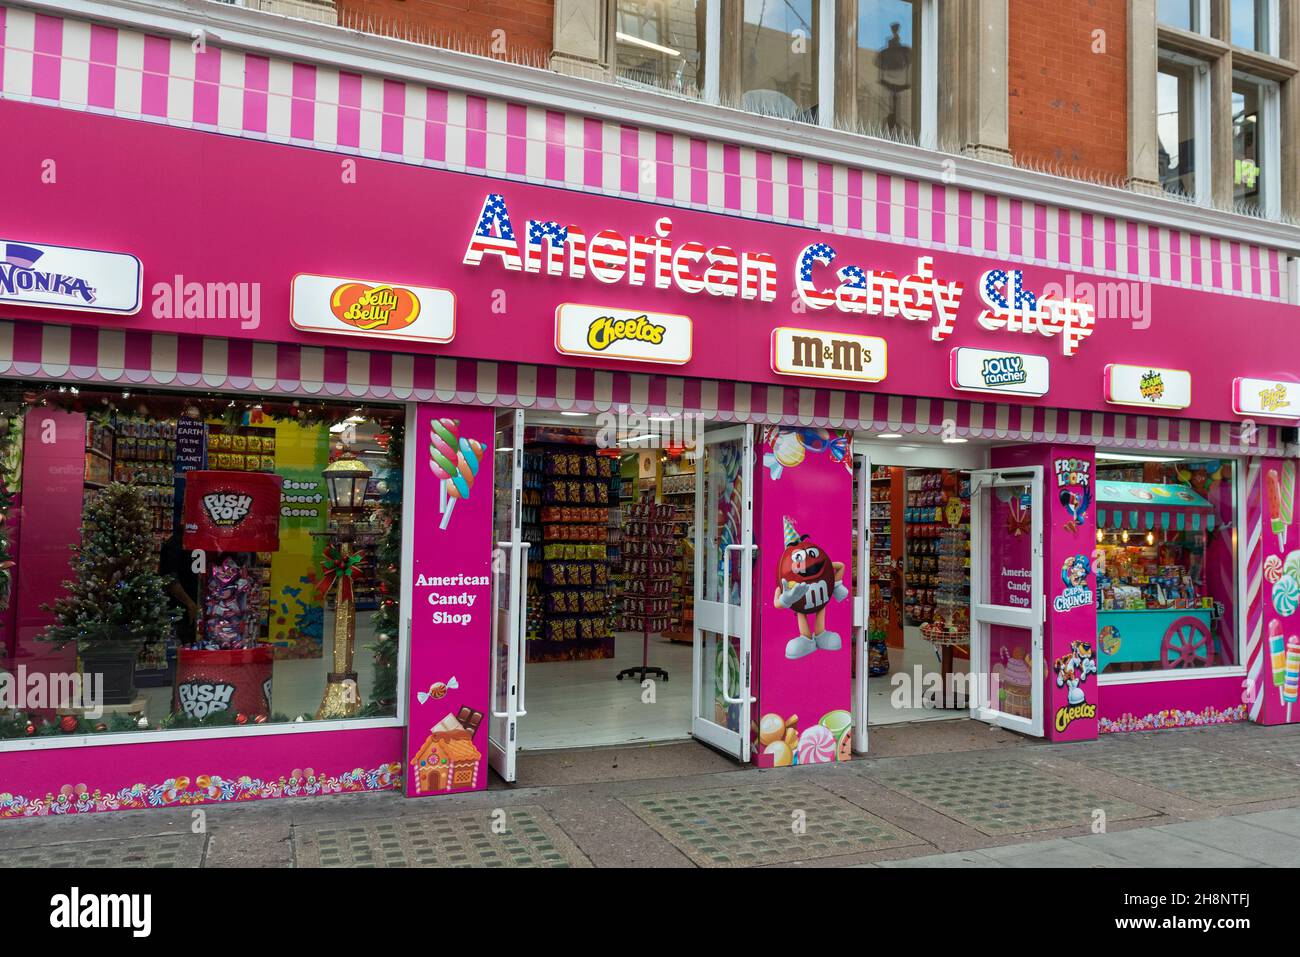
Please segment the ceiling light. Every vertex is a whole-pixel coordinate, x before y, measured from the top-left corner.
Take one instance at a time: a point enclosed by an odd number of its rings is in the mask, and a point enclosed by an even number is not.
[[[616,34],[616,38],[621,42],[642,47],[674,57],[678,57],[681,55],[679,51],[630,34],[619,31]]]
[[[570,417],[584,417],[588,415],[588,413],[576,411],[562,411],[559,415]]]
[[[881,433],[876,435],[875,438],[884,439],[898,439],[903,437],[902,433],[893,432],[889,433]]]

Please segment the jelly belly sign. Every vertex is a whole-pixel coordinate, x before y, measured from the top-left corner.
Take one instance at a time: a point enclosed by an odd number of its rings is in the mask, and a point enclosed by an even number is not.
[[[487,784],[489,670],[492,612],[493,410],[422,404],[418,408],[413,440],[416,444],[413,593],[409,666],[406,794],[413,797],[485,788]]]
[[[755,532],[760,560],[757,594],[760,627],[757,659],[759,696],[755,708],[753,755],[761,768],[848,761],[852,755],[851,670],[853,614],[848,569],[852,554],[852,459],[846,434],[823,429],[766,428],[761,443],[762,460],[756,499]]]
[[[1300,414],[1300,407],[1266,385],[1295,381],[1296,306],[1108,277],[1128,250],[1104,243],[1105,255],[1073,272],[923,246],[916,238],[868,239],[770,222],[358,157],[355,177],[341,183],[333,153],[2,101],[0,127],[25,130],[0,153],[0,180],[11,186],[5,217],[11,236],[90,251],[128,248],[143,264],[142,307],[132,317],[41,309],[45,321],[321,346],[355,342],[365,349],[561,366],[652,371],[700,379],[876,391],[951,399],[968,398],[970,384],[1015,404],[1112,412],[1102,373],[1109,364],[1186,371],[1193,387],[1187,408],[1158,412],[1223,422],[1235,417],[1233,379],[1241,379],[1239,414]],[[986,227],[969,212],[980,198],[956,186],[936,189],[935,202],[961,233]],[[52,192],[26,173],[51,155],[83,157]],[[423,339],[424,320],[438,313],[421,291],[455,292],[454,339],[447,322]],[[820,194],[848,207],[847,229],[875,226],[850,177],[842,195]],[[999,359],[951,381],[953,348],[983,350]],[[332,278],[308,314],[290,287],[298,275]],[[202,229],[166,210],[177,195],[206,212]],[[0,300],[0,317],[35,321],[34,310]],[[592,308],[586,325],[574,311],[556,312],[569,302]],[[400,289],[421,298],[421,315],[409,322],[413,303]],[[87,151],[84,144],[103,142],[114,148]],[[140,160],[167,155],[166,165]]]

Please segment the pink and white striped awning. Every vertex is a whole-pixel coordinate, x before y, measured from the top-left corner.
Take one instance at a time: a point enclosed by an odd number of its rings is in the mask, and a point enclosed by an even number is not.
[[[601,412],[625,407],[634,413],[699,413],[709,420],[818,426],[1015,441],[1055,441],[1149,450],[1178,450],[1216,455],[1277,453],[1281,448],[1280,428],[1244,425],[1121,413],[1084,412],[955,400],[938,400],[873,393],[704,380],[670,375],[571,368],[118,330],[0,320],[0,375],[22,379],[275,394],[322,399],[450,402],[555,411]]]

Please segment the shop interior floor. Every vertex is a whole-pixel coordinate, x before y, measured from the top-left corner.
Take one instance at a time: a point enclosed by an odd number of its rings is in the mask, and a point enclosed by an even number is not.
[[[520,720],[519,747],[526,750],[599,746],[685,739],[691,736],[691,645],[675,643],[651,635],[649,663],[669,671],[669,681],[655,680],[653,703],[644,702],[641,684],[634,678],[615,679],[620,670],[642,663],[642,641],[640,633],[618,632],[615,642],[615,658],[606,659],[531,663],[526,666],[525,693],[527,716]]]

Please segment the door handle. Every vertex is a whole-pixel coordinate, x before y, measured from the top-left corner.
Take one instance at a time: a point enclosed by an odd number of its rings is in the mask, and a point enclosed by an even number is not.
[[[723,622],[722,635],[723,647],[718,650],[722,657],[722,697],[727,704],[743,704],[742,696],[731,697],[729,693],[728,682],[730,645],[730,584],[731,552],[736,551],[745,551],[747,546],[740,544],[732,544],[724,547],[723,560]]]

